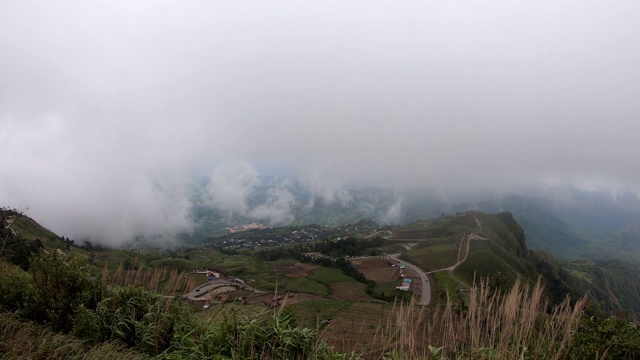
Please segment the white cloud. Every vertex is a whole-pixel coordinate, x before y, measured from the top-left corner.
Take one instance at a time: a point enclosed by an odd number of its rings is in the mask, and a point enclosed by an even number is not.
[[[115,2],[93,3],[66,1],[53,3],[15,2],[0,4],[0,163],[0,199],[7,205],[29,204],[31,214],[59,233],[96,236],[118,242],[137,233],[167,233],[189,229],[187,187],[194,176],[212,173],[212,202],[232,212],[289,220],[289,194],[281,189],[267,202],[255,208],[247,205],[248,193],[255,186],[256,164],[278,162],[299,177],[312,193],[328,201],[350,202],[342,185],[357,180],[398,188],[431,187],[447,193],[502,190],[536,182],[551,176],[578,182],[603,177],[626,186],[640,187],[637,144],[640,83],[638,46],[640,7],[635,1],[577,3],[550,1],[528,2],[355,2],[328,1],[316,6],[292,1],[265,4],[244,2]],[[247,162],[236,169],[215,168],[239,158]]]

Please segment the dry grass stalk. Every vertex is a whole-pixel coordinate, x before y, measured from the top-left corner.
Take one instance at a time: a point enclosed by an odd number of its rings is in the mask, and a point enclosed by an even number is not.
[[[114,284],[121,285],[119,280],[121,279],[124,266],[124,262],[121,260],[114,276],[113,281]]]
[[[449,296],[445,303],[427,314],[424,309],[412,302],[408,304],[394,303],[392,314],[385,323],[381,322],[376,330],[373,342],[380,344],[379,348],[372,351],[369,355],[384,353],[394,354],[394,358],[414,359],[431,357],[427,345],[443,348],[441,354],[444,358],[505,359],[530,358],[560,359],[565,355],[572,337],[580,322],[586,301],[586,296],[572,306],[569,297],[552,309],[551,313],[546,313],[547,303],[544,294],[544,288],[540,280],[531,288],[519,281],[504,294],[491,290],[486,280],[471,289],[468,307],[462,310],[455,305]]]

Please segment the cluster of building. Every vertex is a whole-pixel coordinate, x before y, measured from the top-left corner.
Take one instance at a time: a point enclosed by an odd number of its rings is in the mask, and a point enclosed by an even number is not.
[[[301,230],[293,230],[299,228],[269,228],[271,227],[261,228],[262,232],[257,233],[244,231],[242,232],[235,231],[220,238],[216,242],[225,249],[247,250],[265,247],[279,246],[297,243],[301,243],[313,241],[319,238],[325,237],[332,229],[327,227],[313,226],[308,226]]]
[[[407,276],[404,272],[406,269],[406,265],[402,264],[399,265],[400,272],[400,276],[402,279],[402,285],[396,287],[397,290],[404,291],[409,291],[412,283],[412,280],[409,278]]]
[[[241,225],[237,225],[232,227],[226,228],[230,233],[234,233],[239,232],[255,229],[271,229],[272,227],[259,223],[255,222],[255,223]]]

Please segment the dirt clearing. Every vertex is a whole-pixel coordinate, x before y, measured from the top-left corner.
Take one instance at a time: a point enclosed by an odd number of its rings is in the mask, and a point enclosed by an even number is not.
[[[400,279],[400,273],[397,266],[393,267],[392,266],[395,262],[388,259],[360,259],[352,261],[352,263],[358,270],[364,274],[366,278],[377,283],[384,283],[395,280]]]

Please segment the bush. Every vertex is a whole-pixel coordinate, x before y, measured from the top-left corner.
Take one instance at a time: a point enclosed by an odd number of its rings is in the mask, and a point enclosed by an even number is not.
[[[118,340],[129,346],[150,354],[157,354],[169,347],[177,329],[185,328],[193,328],[195,323],[187,308],[178,302],[163,298],[144,289],[130,286],[115,288],[109,296],[99,303],[95,317],[86,316],[86,324],[79,324],[78,332],[88,330],[94,333],[89,332],[85,338],[90,339],[95,338],[95,327],[93,322],[97,322],[101,341]]]
[[[32,280],[30,275],[16,266],[5,262],[0,262],[0,309],[7,311],[19,311],[24,307],[29,298],[29,294]]]
[[[232,359],[330,359],[339,355],[333,353],[326,343],[319,341],[317,331],[307,328],[300,328],[295,325],[295,319],[289,314],[278,315],[274,314],[266,321],[232,318],[225,317],[223,321],[214,323],[208,323],[205,328],[194,329],[178,337],[179,341],[173,344],[173,348],[164,353],[163,357],[167,359],[200,358]]]
[[[636,359],[640,358],[640,330],[637,325],[628,319],[611,316],[613,317],[604,318],[597,315],[585,315],[575,335],[568,353],[568,359],[585,359],[589,358],[606,359]]]
[[[68,332],[73,328],[77,311],[83,305],[89,308],[93,308],[99,299],[100,289],[100,283],[88,273],[87,264],[78,258],[65,262],[56,252],[49,254],[42,254],[32,259],[31,264],[31,272],[33,280],[32,290],[24,312],[26,316],[38,322],[49,325],[53,330]]]

